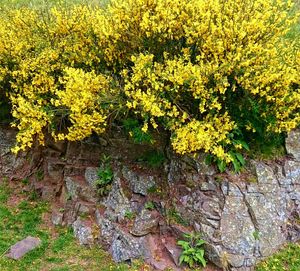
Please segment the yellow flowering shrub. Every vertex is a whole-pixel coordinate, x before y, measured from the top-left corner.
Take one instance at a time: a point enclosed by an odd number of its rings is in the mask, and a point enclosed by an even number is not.
[[[104,133],[108,122],[115,118],[122,120],[122,112],[135,117],[141,123],[144,134],[160,127],[170,132],[173,149],[181,154],[203,151],[229,163],[233,160],[232,151],[241,149],[241,140],[249,140],[253,134],[261,136],[265,133],[282,133],[297,127],[300,122],[300,57],[299,41],[286,38],[292,26],[299,22],[299,15],[294,9],[291,1],[280,0],[112,0],[107,7],[80,5],[67,9],[58,6],[42,13],[37,10],[23,9],[10,10],[1,15],[0,26],[0,97],[6,97],[12,108],[13,123],[19,130],[15,152],[31,146],[36,138],[42,145],[45,133],[50,133],[57,140],[80,140],[94,133]]]

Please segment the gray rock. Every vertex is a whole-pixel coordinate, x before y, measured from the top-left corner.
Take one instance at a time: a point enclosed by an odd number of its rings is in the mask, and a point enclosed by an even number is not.
[[[56,210],[53,210],[51,218],[52,224],[56,226],[64,224],[63,223],[63,213]]]
[[[251,195],[247,195],[246,199],[250,206],[255,217],[257,225],[256,226],[256,231],[259,231],[259,246],[260,254],[264,257],[268,256],[274,253],[280,247],[285,243],[286,237],[283,231],[284,225],[287,221],[286,199],[280,194],[276,194],[272,197],[268,197],[261,195],[259,197]]]
[[[76,182],[74,181],[72,177],[66,177],[65,180],[67,196],[71,198],[72,200],[76,200],[78,198],[79,188],[80,190],[80,185]]]
[[[286,139],[286,149],[288,153],[289,154],[290,154],[298,161],[300,161],[300,129],[296,129],[292,131],[291,131]]]
[[[226,255],[228,263],[228,265],[233,267],[238,268],[243,267],[245,259],[245,256],[243,255],[227,253]]]
[[[169,184],[174,184],[178,182],[181,178],[182,172],[181,167],[181,163],[179,159],[177,159],[173,158],[172,160],[171,158],[169,165],[166,165],[165,170],[165,171],[167,174],[167,179]]]
[[[256,230],[252,221],[247,207],[243,199],[239,197],[227,197],[221,219],[221,224],[220,228],[221,234],[221,238],[223,246],[230,251],[238,255],[252,255],[255,247],[255,240],[253,234]]]
[[[126,196],[123,190],[120,179],[119,177],[115,176],[113,181],[112,188],[108,195],[106,200],[103,203],[107,209],[105,213],[106,216],[113,221],[118,221],[124,219],[126,211],[132,211],[131,206],[131,204],[129,200]]]
[[[83,181],[79,180],[75,177],[69,177],[71,176],[65,177],[66,192],[69,199],[76,200],[81,199],[85,201],[96,203],[98,201],[95,190],[92,189],[88,184]]]
[[[278,185],[278,182],[275,176],[273,169],[269,166],[261,162],[251,161],[251,165],[253,166],[257,177],[258,183],[258,184],[263,185],[269,184],[272,185]]]
[[[214,182],[210,180],[204,182],[202,182],[200,186],[200,190],[205,192],[208,191],[216,191],[218,189],[215,183],[216,182]]]
[[[78,218],[77,219],[72,225],[75,237],[78,239],[80,244],[83,245],[89,245],[93,244],[94,240],[91,227],[89,226]]]
[[[131,235],[121,230],[119,230],[114,233],[110,250],[114,261],[119,262],[126,261],[138,258],[142,258],[144,257],[146,248],[145,247],[145,242],[143,237],[134,237]]]
[[[156,231],[158,224],[159,220],[159,216],[158,212],[154,211],[150,211],[145,209],[143,209],[141,213],[136,218],[134,222],[134,224],[130,232],[132,234],[135,236],[143,236]]]
[[[130,187],[134,193],[140,194],[145,196],[148,194],[148,190],[156,184],[154,176],[142,175],[135,172],[124,166],[122,170],[123,177],[129,181]]]
[[[204,246],[205,252],[208,259],[216,265],[221,268],[224,268],[224,270],[227,270],[228,265],[228,261],[226,255],[226,253],[221,245],[219,245],[211,243],[206,243]]]
[[[110,247],[111,244],[113,239],[113,236],[116,230],[118,230],[118,226],[112,222],[108,219],[107,219],[102,215],[101,214],[99,210],[96,210],[95,214],[96,222],[100,229],[100,234],[99,238],[102,244],[103,244],[107,247]]]
[[[299,184],[300,186],[300,162],[297,161],[287,160],[284,165],[284,170],[287,182],[289,182],[292,184]]]
[[[209,164],[205,163],[205,159],[206,155],[202,154],[199,154],[196,158],[192,159],[194,160],[196,165],[197,171],[199,174],[207,176],[211,176],[217,173],[216,169],[211,165],[207,165]]]
[[[6,254],[6,256],[15,260],[17,260],[21,258],[26,254],[36,248],[41,244],[41,239],[29,236],[28,237],[18,242],[10,248],[10,250],[8,254]]]
[[[98,172],[99,168],[95,167],[87,167],[85,171],[85,178],[87,182],[91,187],[95,187],[95,182],[99,179],[98,174]]]

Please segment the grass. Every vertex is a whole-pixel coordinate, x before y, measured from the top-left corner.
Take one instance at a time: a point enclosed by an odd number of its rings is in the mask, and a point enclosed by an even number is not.
[[[84,270],[121,271],[140,270],[142,265],[139,261],[130,267],[125,264],[114,264],[107,252],[96,246],[90,249],[79,245],[73,236],[71,228],[52,228],[46,218],[49,217],[49,208],[47,203],[39,200],[30,200],[32,193],[24,193],[17,196],[15,188],[11,189],[8,185],[7,181],[0,181],[0,271],[7,271],[80,271]],[[40,237],[42,241],[41,246],[27,254],[19,261],[8,259],[5,255],[11,245],[29,236]]]
[[[299,271],[300,269],[300,244],[296,244],[290,243],[292,244],[289,244],[284,248],[280,251],[269,258],[266,261],[262,262],[257,266],[256,271],[274,271],[272,270],[281,271]]]

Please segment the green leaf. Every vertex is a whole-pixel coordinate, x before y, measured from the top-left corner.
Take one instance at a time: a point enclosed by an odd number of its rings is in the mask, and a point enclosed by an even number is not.
[[[235,172],[239,172],[241,168],[239,161],[234,157],[232,163],[234,167]]]
[[[199,259],[203,267],[206,267],[206,260],[204,258],[200,258],[202,259]]]
[[[236,157],[239,161],[242,166],[246,165],[245,164],[245,161],[243,156],[241,155],[243,154],[238,153],[234,154],[236,155]]]
[[[187,253],[191,253],[191,254],[195,252],[195,249],[193,248],[189,248],[187,251]]]
[[[205,157],[205,164],[207,165],[211,165],[213,161],[213,156],[209,154]]]
[[[250,151],[250,149],[248,145],[245,141],[239,140],[234,140],[234,145],[238,145],[239,144],[245,149],[248,151]]]
[[[189,259],[188,263],[190,268],[194,266],[194,262],[193,258],[189,258]]]
[[[221,173],[225,171],[226,167],[226,162],[223,160],[219,160],[218,158],[217,164],[218,168]]]
[[[179,265],[181,265],[184,260],[184,257],[186,256],[182,255],[179,257]]]
[[[202,240],[198,240],[196,243],[196,246],[201,246],[206,243],[205,241],[201,239]]]

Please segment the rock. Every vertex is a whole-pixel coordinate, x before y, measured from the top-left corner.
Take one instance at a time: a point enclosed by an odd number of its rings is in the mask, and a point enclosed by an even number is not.
[[[205,254],[207,258],[217,266],[221,268],[224,268],[224,270],[228,270],[228,263],[226,255],[226,253],[223,249],[221,245],[217,245],[210,243],[206,243],[205,245],[204,243]]]
[[[72,201],[68,200],[65,204],[64,208],[63,225],[67,225],[70,226],[76,221],[79,211],[77,208],[80,206],[74,201]]]
[[[116,176],[115,176],[113,181],[112,188],[108,195],[106,200],[103,203],[107,209],[105,213],[105,215],[113,221],[118,221],[124,219],[125,215],[125,213],[129,211],[130,212],[132,211],[130,202],[128,198],[126,197],[122,187],[120,178]]]
[[[94,240],[91,227],[84,222],[79,219],[81,218],[77,218],[77,220],[72,225],[75,237],[79,240],[80,245],[89,245],[93,244]]]
[[[124,166],[122,170],[123,177],[129,181],[130,187],[134,193],[140,194],[145,196],[148,194],[148,190],[156,184],[154,176],[142,175],[141,175],[136,172],[135,172]]]
[[[53,225],[58,226],[58,225],[62,225],[63,223],[63,213],[58,211],[54,209],[52,213],[51,220]]]
[[[218,188],[217,187],[216,183],[210,179],[209,179],[206,181],[201,183],[200,188],[200,190],[204,192],[211,191],[217,191]]]
[[[80,187],[80,185],[74,181],[72,177],[66,177],[65,180],[67,196],[74,200],[76,200],[78,197],[78,191]]]
[[[12,259],[17,260],[23,257],[23,256],[37,247],[41,244],[41,239],[29,236],[28,237],[18,242],[10,248],[10,250],[8,254],[6,254],[6,256]]]
[[[76,200],[80,199],[84,201],[87,201],[95,203],[98,201],[95,190],[94,190],[86,183],[78,177],[73,177],[67,176],[66,178],[65,176],[66,191],[68,198],[73,199],[71,200]]]
[[[189,234],[191,233],[191,229],[188,228],[182,225],[176,224],[171,224],[170,227],[174,236],[178,239],[182,239],[185,234]]]
[[[251,208],[256,221],[256,231],[259,236],[257,237],[259,245],[259,253],[264,257],[268,256],[272,254],[276,251],[285,243],[286,237],[283,231],[285,223],[287,223],[287,210],[286,199],[280,194],[274,194],[274,195],[267,197],[263,195],[258,196],[254,195],[246,195],[245,199],[248,203],[250,208]]]
[[[257,177],[258,183],[258,184],[263,185],[269,184],[274,186],[278,185],[278,182],[274,174],[274,173],[273,169],[269,166],[261,162],[251,161],[251,165],[252,165],[255,171]],[[270,186],[265,186],[268,187]]]
[[[208,165],[205,161],[205,156],[207,156],[203,154],[199,154],[196,158],[193,159],[195,162],[197,170],[198,173],[205,176],[211,176],[217,173],[216,169],[211,165]]]
[[[50,185],[46,185],[42,183],[37,183],[39,184],[35,186],[35,189],[37,192],[41,192],[39,193],[41,197],[41,198],[47,201],[51,201],[55,199],[57,192],[58,188],[59,188],[58,186],[49,184]]]
[[[95,186],[95,182],[99,179],[98,172],[99,168],[95,167],[87,167],[85,171],[85,179],[90,186],[94,188]]]
[[[228,265],[236,268],[240,268],[243,267],[245,259],[245,256],[243,255],[227,253],[227,255],[226,253]]]
[[[286,178],[286,180],[290,182],[290,184],[296,184],[300,185],[300,162],[296,161],[286,160],[284,166],[284,170]]]
[[[287,153],[292,155],[297,161],[300,161],[300,129],[295,129],[289,133],[287,138],[286,139],[286,147]]]
[[[110,246],[112,242],[115,231],[118,230],[118,226],[116,225],[108,219],[104,218],[104,217],[100,212],[99,210],[96,210],[95,214],[96,222],[100,229],[100,233],[99,238],[102,244],[106,247],[110,247]]]
[[[49,162],[48,161],[47,171],[48,175],[53,183],[60,183],[63,178],[64,170],[64,164]]]
[[[147,247],[147,249],[145,257],[145,261],[149,264],[155,268],[155,270],[162,270],[160,271],[166,270],[181,271],[182,269],[183,268],[178,268],[173,261],[169,251],[168,252],[165,246],[166,240],[162,240],[162,237],[158,235],[154,235],[150,234],[145,237],[146,249]],[[172,249],[171,246],[170,249]]]
[[[171,257],[174,263],[178,266],[180,265],[179,262],[179,258],[182,252],[182,251],[176,244],[176,240],[173,238],[169,238],[165,240],[164,245],[164,246]]]
[[[247,207],[243,199],[244,198],[230,196],[226,198],[226,200],[220,223],[221,223],[220,229],[222,245],[227,249],[233,253],[240,255],[252,255],[255,247],[255,240],[253,234],[256,230],[252,221]]]
[[[156,231],[157,229],[158,224],[159,220],[159,215],[157,211],[150,211],[146,209],[143,209],[141,213],[136,218],[134,222],[134,224],[130,232],[132,234],[135,236],[143,236]]]
[[[174,184],[179,182],[182,176],[181,163],[180,159],[173,158],[171,159],[169,164],[165,166],[165,171],[167,174],[167,179],[169,184]]]
[[[133,259],[142,258],[144,257],[146,248],[145,247],[144,237],[134,237],[131,235],[121,230],[119,230],[114,233],[110,250],[114,261],[118,262],[129,261]]]
[[[199,190],[193,190],[190,194],[186,195],[179,200],[184,205],[181,211],[177,208],[180,213],[185,219],[190,220],[197,216],[197,214],[202,216],[204,218],[218,220],[220,219],[222,211],[222,200],[215,195],[216,193],[210,194],[212,195],[207,195],[203,192]],[[188,213],[187,210],[191,210]]]

